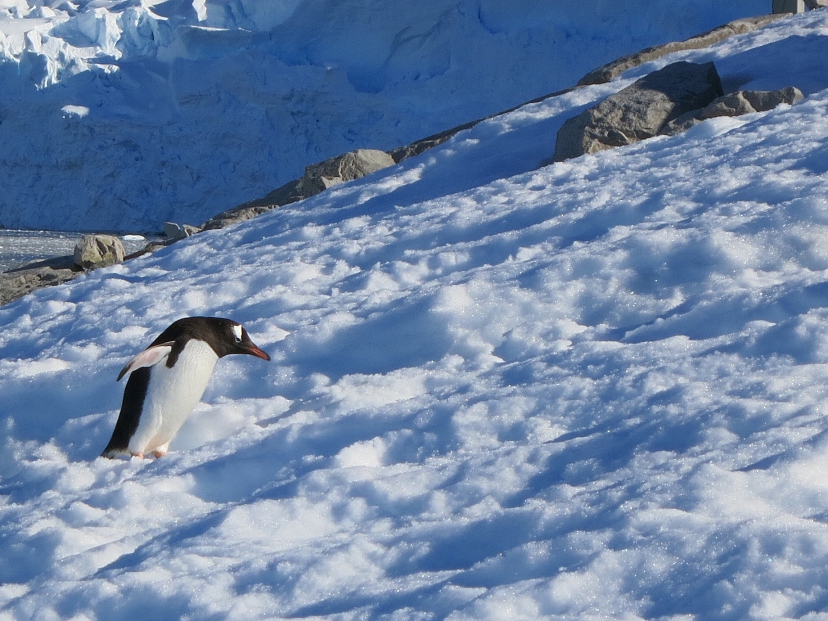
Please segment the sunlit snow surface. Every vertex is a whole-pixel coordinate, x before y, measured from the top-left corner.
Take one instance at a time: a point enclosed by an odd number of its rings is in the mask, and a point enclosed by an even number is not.
[[[585,89],[496,118],[405,164],[226,230],[203,233],[149,256],[32,295],[0,310],[0,493],[0,619],[267,618],[388,619],[820,619],[828,598],[828,193],[828,74],[791,58],[825,58],[828,14],[815,12],[715,48],[663,60],[715,58],[725,81],[803,88],[806,101],[762,114],[708,121],[686,133],[534,170],[551,152],[556,129],[583,106],[630,81]],[[229,357],[220,362],[210,388],[163,460],[96,460],[116,421],[122,388],[114,379],[123,364],[176,318],[196,314],[234,317],[273,358]]]

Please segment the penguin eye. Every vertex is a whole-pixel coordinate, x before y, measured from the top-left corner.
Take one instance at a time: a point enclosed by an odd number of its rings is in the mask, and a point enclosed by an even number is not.
[[[233,325],[231,329],[234,339],[235,343],[242,343],[243,331],[241,325]]]

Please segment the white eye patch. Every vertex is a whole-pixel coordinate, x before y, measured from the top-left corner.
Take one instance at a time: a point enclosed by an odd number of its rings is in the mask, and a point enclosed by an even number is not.
[[[242,340],[242,326],[240,325],[233,325],[231,329],[234,335],[237,340]]]

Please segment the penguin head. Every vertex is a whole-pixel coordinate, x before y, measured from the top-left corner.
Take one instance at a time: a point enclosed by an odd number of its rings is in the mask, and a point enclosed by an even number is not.
[[[233,354],[245,354],[252,355],[265,360],[270,360],[270,356],[253,343],[243,326],[237,322],[229,319],[213,317],[187,317],[176,321],[160,334],[150,346],[180,342],[182,346],[188,339],[196,339],[206,342],[213,350],[219,358]],[[168,361],[167,365],[171,367],[181,350],[174,347],[169,355],[172,362]]]
[[[252,341],[244,327],[240,324],[230,319],[210,318],[214,332],[207,341],[219,357],[234,354],[248,354],[269,361],[271,357],[256,345]]]

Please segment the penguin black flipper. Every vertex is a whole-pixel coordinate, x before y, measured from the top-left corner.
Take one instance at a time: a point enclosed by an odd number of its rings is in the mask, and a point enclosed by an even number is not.
[[[100,457],[111,458],[121,455],[130,456],[129,443],[138,426],[150,378],[150,367],[140,367],[131,372],[124,392],[120,414],[109,442]]]
[[[129,361],[121,370],[116,381],[120,381],[125,375],[130,374],[124,393],[121,409],[116,425],[109,443],[102,453],[101,457],[112,458],[118,455],[130,455],[128,447],[130,439],[135,432],[138,426],[149,383],[150,373],[149,368],[166,359],[172,350],[174,342],[170,341],[152,345]]]

